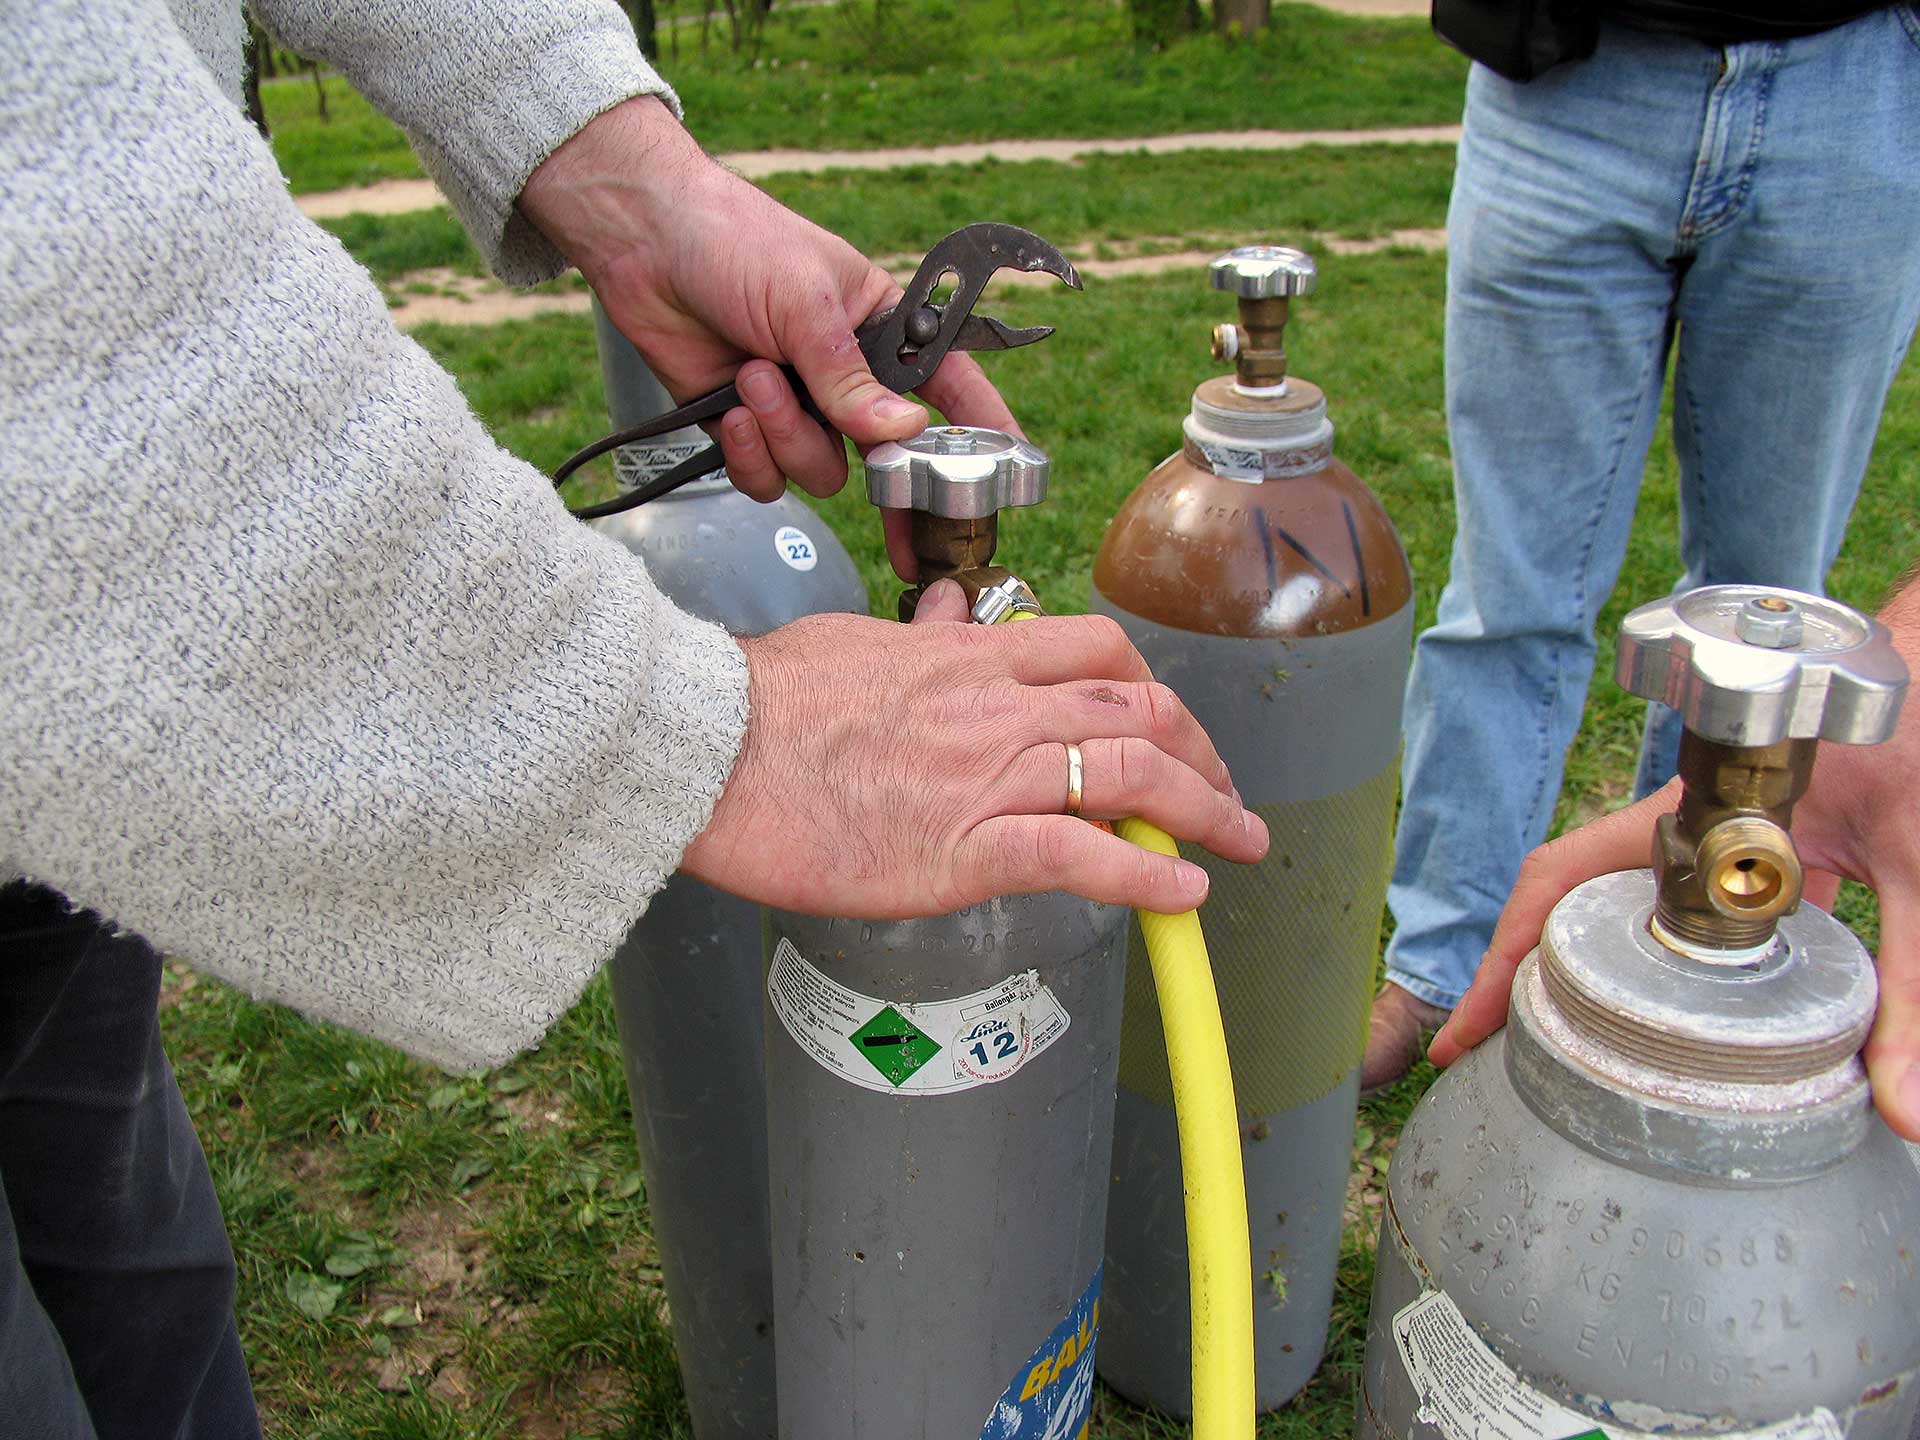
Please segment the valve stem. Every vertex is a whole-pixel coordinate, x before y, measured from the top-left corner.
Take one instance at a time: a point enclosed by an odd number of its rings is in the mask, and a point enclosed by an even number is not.
[[[1818,742],[1807,738],[1751,747],[1721,743],[1688,730],[1683,733],[1678,767],[1684,788],[1680,807],[1656,826],[1653,861],[1658,894],[1652,922],[1656,935],[1672,948],[1690,953],[1705,950],[1728,960],[1741,958],[1770,943],[1778,920],[1797,908],[1803,889],[1803,869],[1788,830],[1794,806],[1810,782]]]

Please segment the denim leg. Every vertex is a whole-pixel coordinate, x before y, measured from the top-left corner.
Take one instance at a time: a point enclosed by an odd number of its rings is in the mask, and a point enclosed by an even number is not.
[[[1671,250],[1714,65],[1711,52],[1607,26],[1595,57],[1518,86],[1474,66],[1450,213],[1446,353],[1449,431],[1455,469],[1457,532],[1436,625],[1419,638],[1406,701],[1405,795],[1389,899],[1398,926],[1387,956],[1389,978],[1428,1002],[1451,1007],[1469,984],[1522,858],[1547,830],[1594,659],[1593,623],[1619,572],[1659,402],[1677,278]]]
[[[0,1308],[0,1351],[41,1316],[57,1334],[64,1367],[44,1366],[12,1383],[52,1413],[88,1415],[100,1440],[256,1440],[261,1432],[233,1318],[234,1263],[205,1160],[160,1045],[156,1005],[162,962],[138,937],[113,934],[92,915],[69,912],[58,895],[19,883],[0,889],[0,1167],[18,1260],[12,1312]]]
[[[1683,238],[1695,247],[1679,291],[1674,435],[1680,470],[1682,589],[1717,583],[1767,583],[1820,593],[1843,538],[1869,459],[1885,400],[1920,319],[1920,169],[1915,160],[1915,117],[1920,115],[1920,17],[1911,5],[1880,10],[1846,26],[1787,45],[1760,43],[1731,46],[1708,107],[1707,138],[1682,222]],[[1671,710],[1651,706],[1635,791],[1647,794],[1672,775],[1681,728]]]

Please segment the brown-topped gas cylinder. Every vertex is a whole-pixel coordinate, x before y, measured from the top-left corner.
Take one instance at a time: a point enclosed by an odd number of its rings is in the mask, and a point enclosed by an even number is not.
[[[1412,583],[1404,547],[1379,500],[1333,453],[1333,429],[1321,389],[1287,373],[1282,333],[1291,300],[1314,289],[1314,261],[1298,249],[1257,245],[1214,261],[1212,284],[1240,297],[1240,323],[1215,329],[1215,356],[1235,361],[1235,374],[1209,379],[1194,392],[1180,450],[1155,469],[1117,514],[1095,563],[1094,608],[1117,619],[1149,662],[1203,723],[1273,837],[1267,860],[1239,867],[1183,846],[1213,879],[1202,914],[1221,999],[1242,1127],[1253,1251],[1258,1404],[1264,1411],[1287,1401],[1310,1377],[1322,1356],[1336,1270],[1358,1085],[1388,872],[1401,740],[1401,705],[1412,640]],[[1130,951],[1108,1230],[1100,1373],[1121,1394],[1177,1415],[1191,1415],[1190,1322],[1177,1129],[1151,976],[1137,933]]]

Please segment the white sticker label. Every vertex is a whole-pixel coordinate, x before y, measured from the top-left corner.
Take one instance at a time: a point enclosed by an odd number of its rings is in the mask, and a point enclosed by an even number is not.
[[[818,553],[809,535],[796,526],[788,525],[780,528],[773,537],[776,551],[785,564],[797,571],[811,571],[817,563]]]
[[[1266,479],[1283,478],[1323,466],[1331,459],[1331,444],[1324,443],[1286,450],[1276,450],[1224,445],[1215,442],[1189,437],[1214,473],[1222,478],[1248,483],[1259,483]]]
[[[1196,442],[1216,475],[1228,479],[1257,483],[1265,479],[1263,455],[1258,449],[1224,446],[1208,442]]]
[[[856,1086],[884,1093],[952,1094],[1009,1078],[1067,1032],[1071,1018],[1034,969],[1012,976],[992,988],[952,1000],[926,1003],[890,1002],[853,992],[827,976],[783,936],[776,948],[767,983],[774,1011],[793,1040],[819,1064]]]
[[[1650,1432],[1598,1420],[1566,1407],[1522,1380],[1480,1337],[1449,1295],[1431,1290],[1393,1316],[1393,1340],[1420,1398],[1419,1422],[1438,1427],[1447,1440],[1636,1440]],[[1757,1429],[1713,1432],[1712,1440],[1842,1440],[1843,1433],[1831,1411],[1823,1408]],[[1663,1440],[1670,1440],[1678,1432],[1662,1425]]]
[[[625,488],[638,488],[707,448],[710,444],[702,434],[687,440],[635,442],[617,449],[614,458],[615,472]]]

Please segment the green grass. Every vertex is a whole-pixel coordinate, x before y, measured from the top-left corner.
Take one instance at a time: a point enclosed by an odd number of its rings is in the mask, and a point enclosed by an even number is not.
[[[753,78],[752,104],[740,104],[741,65],[735,57],[701,63],[684,48],[677,63],[669,49],[661,67],[680,90],[695,135],[716,151],[784,146],[886,145],[1045,135],[1102,136],[1245,127],[1320,128],[1436,123],[1457,121],[1466,63],[1436,42],[1423,19],[1358,20],[1303,5],[1276,5],[1272,27],[1247,41],[1231,42],[1210,33],[1181,39],[1156,52],[1134,46],[1122,7],[1090,0],[1044,6],[1015,0],[934,0],[888,7],[891,23],[874,32],[867,4],[776,13]]]
[[[1069,167],[1049,162],[907,167],[878,178],[870,172],[838,171],[820,176],[773,176],[762,188],[873,257],[916,256],[946,232],[985,217],[1032,227],[1060,246],[1141,250],[1219,243],[1222,237],[1329,235],[1358,239],[1444,225],[1453,165],[1453,147],[1441,145],[1379,146],[1258,152],[1197,151],[1174,155],[1091,156]],[[438,208],[387,216],[359,214],[320,222],[383,282],[393,283],[416,271],[440,266],[475,275],[484,271],[477,251],[449,210]]]
[[[464,228],[448,209],[439,207],[391,216],[356,214],[319,221],[380,281],[390,281],[411,273],[433,268],[448,268],[469,274],[483,274],[485,267]]]
[[[424,174],[403,133],[337,75],[322,76],[327,99],[327,118],[322,120],[314,84],[289,81],[262,86],[262,104],[269,123],[276,160],[296,193],[366,184],[386,178],[415,177]]]
[[[884,179],[854,172],[774,177],[764,187],[777,198],[873,255],[917,253],[949,230],[984,217],[1025,225],[1058,244],[1214,235],[1295,235],[1313,232],[1360,238],[1443,224],[1454,163],[1451,145],[1326,148],[1271,152],[1197,151],[1174,155],[1089,156],[1069,167],[1044,162],[912,168],[888,173]]]
[[[714,152],[796,146],[808,148],[870,147],[1025,137],[1146,135],[1198,130],[1261,128],[1343,128],[1456,122],[1467,62],[1434,40],[1422,19],[1351,19],[1305,5],[1278,4],[1272,28],[1246,41],[1199,33],[1154,52],[1133,45],[1122,7],[1100,0],[1041,5],[1028,0],[947,0],[886,7],[887,22],[874,32],[871,3],[774,11],[758,54],[735,53],[720,39],[702,54],[695,30],[664,29],[661,68],[681,94],[693,133]],[[280,163],[297,193],[423,173],[400,132],[336,75],[325,79],[330,119],[321,122],[313,84],[292,82],[265,87],[263,97]]]
[[[685,1411],[659,1306],[659,1271],[627,1118],[611,1005],[599,984],[536,1053],[485,1079],[453,1081],[367,1041],[308,1024],[218,986],[174,979],[165,1018],[170,1050],[214,1168],[240,1262],[242,1332],[272,1435],[334,1437],[687,1436]],[[1194,269],[1154,279],[1092,283],[1081,297],[1050,289],[1010,291],[992,306],[1012,323],[1057,322],[1052,340],[987,361],[1032,433],[1056,458],[1054,498],[1005,521],[1001,553],[1060,611],[1085,606],[1089,563],[1116,504],[1173,445],[1190,386],[1214,370],[1204,345],[1223,304]],[[1441,257],[1387,253],[1325,260],[1320,294],[1298,307],[1288,342],[1297,370],[1328,388],[1342,457],[1377,487],[1399,522],[1414,564],[1420,619],[1431,618],[1453,530],[1439,368]],[[588,321],[551,315],[514,325],[420,331],[509,449],[547,468],[606,423]],[[1920,545],[1920,366],[1909,364],[1897,384],[1833,591],[1870,607]],[[1318,1440],[1350,1434],[1378,1212],[1362,1190],[1341,1258],[1327,1361],[1303,1395],[1259,1427],[1263,1440]],[[1604,681],[1611,645],[1607,640],[1561,801],[1561,821],[1618,803],[1628,779],[1638,707]],[[1620,586],[1601,623],[1604,635],[1626,606],[1667,589],[1675,566],[1674,462],[1664,439],[1656,449]],[[817,506],[860,563],[880,614],[894,602],[872,510],[850,489]],[[1375,1178],[1431,1071],[1424,1067],[1361,1110],[1355,1168]],[[1180,1436],[1185,1430],[1099,1394],[1095,1440]],[[1871,936],[1873,907],[1856,886],[1842,912]]]
[[[230,989],[174,974],[164,1021],[170,1050],[219,1187],[241,1273],[240,1322],[268,1432],[305,1437],[557,1435],[548,1418],[557,1412],[582,1434],[684,1435],[670,1341],[658,1318],[660,1294],[610,1006],[601,985],[559,1026],[545,1049],[486,1080],[453,1081],[377,1045],[246,1001]]]

